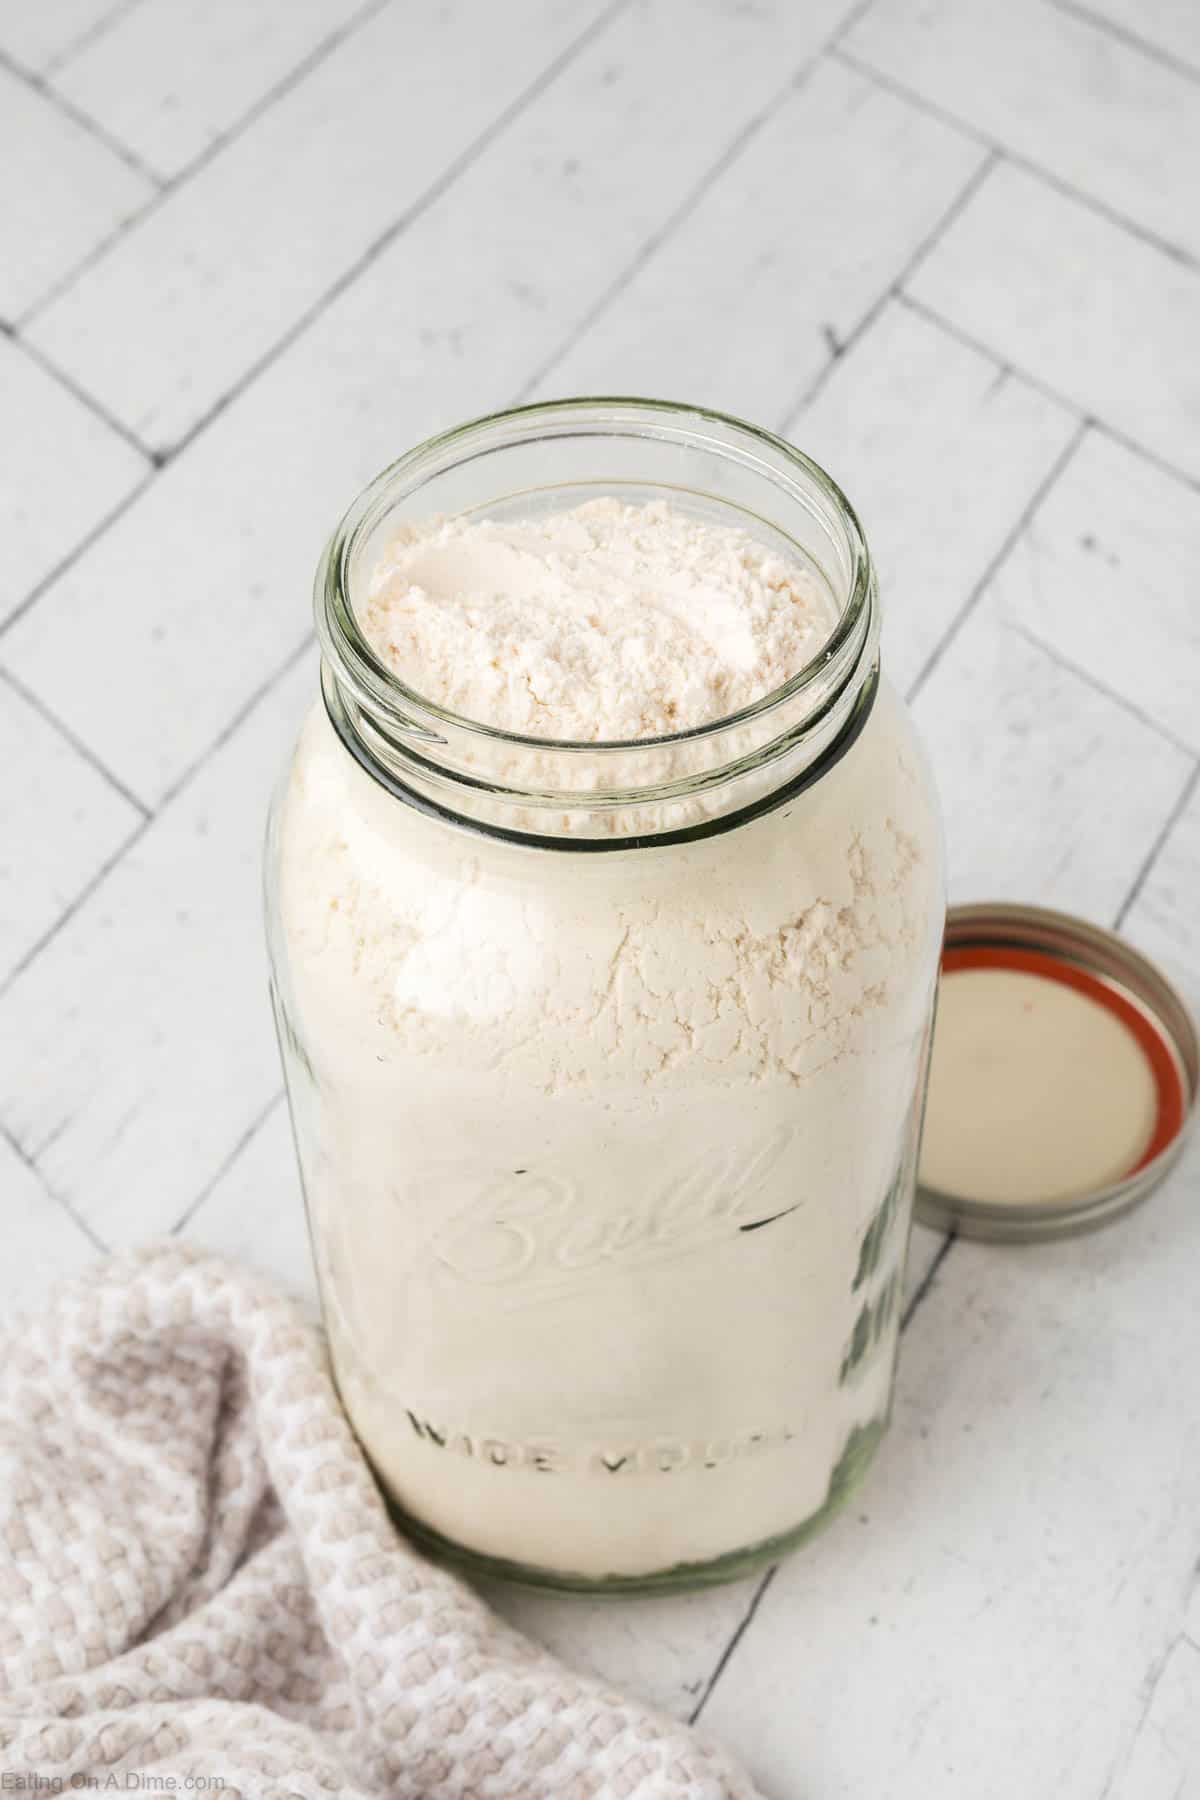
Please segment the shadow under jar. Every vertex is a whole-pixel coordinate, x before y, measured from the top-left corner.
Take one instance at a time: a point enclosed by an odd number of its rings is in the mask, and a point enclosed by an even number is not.
[[[721,1581],[798,1543],[835,1510],[863,1473],[888,1417],[943,910],[940,834],[927,771],[903,706],[878,672],[877,588],[853,510],[825,473],[781,440],[710,412],[635,400],[580,400],[525,408],[453,430],[406,455],[363,493],[335,533],[317,576],[323,684],[271,813],[266,874],[273,992],[333,1367],[345,1408],[405,1530],[436,1549],[490,1571],[569,1588],[651,1588]],[[381,548],[400,523],[442,514],[524,519],[602,496],[648,501],[748,530],[825,586],[838,621],[817,657],[782,687],[728,719],[653,741],[580,744],[517,736],[453,715],[398,681],[371,652],[355,616]]]

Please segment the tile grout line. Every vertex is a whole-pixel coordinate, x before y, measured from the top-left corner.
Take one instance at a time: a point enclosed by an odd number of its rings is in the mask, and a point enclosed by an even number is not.
[[[830,53],[833,57],[917,109],[948,124],[1008,162],[1110,224],[1153,248],[1173,262],[1200,274],[1200,256],[1162,236],[1129,215],[1114,209],[1101,199],[1085,192],[1036,161],[965,121],[896,79],[839,46]]]
[[[26,949],[0,982],[0,1001],[4,998],[19,979],[133,848],[145,833],[152,821],[149,816],[140,820],[123,841],[93,873],[86,883],[37,939]]]
[[[1129,913],[1140,897],[1157,860],[1179,820],[1188,806],[1200,783],[1200,760],[1197,760],[1140,866],[1133,882],[1115,917],[1113,929],[1121,930]]]
[[[276,668],[267,675],[229,718],[219,732],[194,760],[184,768],[162,792],[153,810],[156,817],[197,776],[250,716],[271,694],[314,647],[315,631],[310,627],[297,645]]]
[[[982,188],[1001,160],[999,150],[993,147],[985,153],[976,169],[933,230],[917,247],[891,285],[891,291],[897,290],[914,277],[929,258],[942,239]]]
[[[959,634],[998,572],[1015,548],[1045,499],[1074,456],[1089,428],[1091,421],[1084,419],[1079,421],[1067,442],[1031,494],[999,546],[907,690],[906,699],[910,707],[950,646]]]
[[[236,1140],[212,1174],[169,1229],[169,1235],[177,1236],[189,1225],[225,1175],[230,1171],[256,1138],[285,1096],[285,1089],[278,1087]]]
[[[4,1123],[0,1121],[0,1139],[7,1143],[13,1152],[34,1177],[49,1201],[62,1209],[97,1251],[107,1253],[109,1246],[64,1197],[56,1192],[47,1182],[42,1172],[33,1159],[26,1151],[18,1139]]]
[[[1195,493],[1200,493],[1200,475],[1193,475],[1162,457],[1105,420],[1093,415],[1086,415],[1088,424],[1097,435],[1104,437],[1160,474]],[[1064,398],[1059,398],[1059,404],[1077,416],[1083,416],[1077,406]],[[1040,388],[1047,398],[1057,398],[1050,389]]]
[[[1200,475],[1191,474],[1102,418],[1083,411],[1078,403],[1023,367],[1004,361],[1003,365],[1026,385],[1077,419],[1085,419],[1091,428],[1167,476],[1194,491],[1200,492]],[[946,333],[967,348],[994,361],[1001,360],[993,348],[927,303],[905,290],[898,290],[895,296],[896,302]]]
[[[294,86],[298,85],[321,61],[391,1],[369,0],[339,31],[332,34],[282,80],[264,94],[226,132],[218,134],[186,167],[170,178],[153,177],[156,189],[143,206],[116,226],[30,304],[17,318],[17,329],[22,331],[87,273],[120,240],[138,226],[213,160],[220,151],[236,140]]]
[[[875,1],[858,0],[828,39],[815,49],[789,77],[780,90],[743,126],[674,211],[651,233],[621,272],[545,362],[516,389],[511,405],[521,404],[585,336],[700,205],[707,193],[741,157],[750,145],[796,93],[802,92],[839,39]]]
[[[3,334],[16,348],[94,417],[136,452],[151,469],[162,466],[163,457],[148,446],[128,427],[114,415],[108,412],[101,402],[72,376],[46,357],[37,345],[24,337],[16,329],[0,327]]]
[[[844,39],[875,4],[875,0],[857,0],[827,41],[825,48],[827,54],[839,49]]]
[[[249,716],[265,700],[312,647],[315,634],[310,630],[296,649],[265,678],[200,755],[181,772],[152,807],[121,787],[116,777],[90,752],[87,760],[131,801],[142,816],[121,846],[94,872],[88,882],[0,981],[0,998],[52,941],[161,814],[162,810],[195,778]],[[38,708],[57,729],[68,735],[58,719],[38,702]],[[24,690],[1,665],[0,675],[24,695]]]
[[[643,243],[626,264],[619,275],[599,297],[549,357],[516,390],[511,404],[519,405],[587,335],[614,302],[629,286],[695,210],[712,187],[738,160],[750,143],[785,104],[811,71],[807,67],[803,76],[792,79],[743,127],[679,205]]]
[[[902,287],[897,287],[894,297],[898,304],[946,334],[971,351],[995,361],[1001,361],[996,350],[924,301],[913,295]],[[1084,416],[1078,405],[1040,379],[1014,364],[1005,363],[1024,383],[1078,419]]]
[[[900,1331],[905,1331],[930,1292],[947,1259],[958,1241],[958,1230],[952,1227],[946,1233],[932,1261],[911,1297],[901,1316]]]
[[[696,1725],[721,1677],[757,1614],[760,1605],[778,1572],[780,1565],[776,1562],[768,1568],[760,1579],[744,1613],[724,1647],[697,1703],[688,1718],[689,1725]]]
[[[1164,66],[1182,78],[1195,82],[1200,81],[1200,68],[1145,38],[1116,21],[1094,11],[1077,0],[1046,0],[1051,8],[1086,24],[1100,33],[1111,37],[1148,59]]]
[[[163,793],[154,808],[128,794],[142,816],[124,842],[94,873],[87,883],[0,981],[0,1000],[16,980],[49,945],[161,814],[163,810],[200,772],[258,706],[263,703],[313,645],[314,633],[309,630],[300,644],[254,691],[197,759],[187,766]],[[93,754],[87,759],[117,787],[117,779]],[[47,711],[46,716],[60,731],[64,729],[55,717]],[[12,681],[8,671],[0,667],[0,676]]]
[[[121,798],[146,824],[151,816],[151,809],[117,778],[97,756],[93,750],[8,668],[0,663],[0,680],[28,706],[42,718]]]
[[[116,0],[113,5],[78,36],[52,55],[48,61],[38,72],[44,80],[48,80],[92,44],[101,40],[124,17],[141,5],[145,4],[147,0]]]
[[[154,176],[165,197],[190,180],[194,172],[201,168],[238,137],[324,61],[331,52],[352,36],[376,14],[383,11],[394,0],[365,0],[363,4],[337,27],[315,42],[300,60],[253,100],[244,112],[214,134],[190,160],[173,173]],[[135,0],[135,5],[151,4],[153,0]]]
[[[1200,758],[1200,751],[1162,725],[1130,699],[1105,683],[1045,641],[1033,630],[1024,624],[1013,620],[1003,620],[1004,629],[1013,632],[1067,673],[1127,713],[1140,724],[1193,762]]]
[[[36,1147],[30,1153],[32,1161],[46,1154],[63,1136],[70,1128],[74,1118],[70,1111],[59,1117],[56,1123],[37,1143]],[[118,1127],[118,1136],[125,1122],[123,1118]]]
[[[17,621],[28,613],[46,591],[68,572],[123,514],[130,510],[153,483],[158,472],[156,467],[150,466],[139,481],[48,571],[38,580],[0,623],[0,648],[4,636]]]
[[[89,137],[147,182],[152,190],[151,199],[162,191],[162,178],[155,174],[132,149],[110,133],[92,117],[76,107],[52,85],[46,77],[26,69],[0,49],[0,67],[39,96]],[[130,217],[139,217],[143,207],[139,206]]]
[[[1177,1631],[1149,1659],[1139,1689],[1140,1704],[1137,1717],[1123,1743],[1118,1746],[1103,1789],[1099,1793],[1098,1800],[1112,1800],[1115,1782],[1128,1772],[1129,1760],[1145,1730],[1159,1685],[1174,1648],[1185,1633]],[[1187,1800],[1187,1790],[1182,1786],[1175,1786],[1169,1800]]]
[[[868,332],[884,311],[889,301],[898,296],[903,284],[914,275],[983,185],[999,160],[996,151],[984,152],[975,168],[928,233],[921,239],[899,271],[863,314],[844,340],[833,349],[830,358],[784,414],[780,432],[785,436],[828,384],[838,366]],[[989,359],[998,364],[998,359],[992,354]]]

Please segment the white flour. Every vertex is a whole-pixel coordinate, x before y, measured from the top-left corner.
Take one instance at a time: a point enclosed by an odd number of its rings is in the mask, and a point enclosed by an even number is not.
[[[818,784],[752,823],[683,845],[588,855],[507,844],[426,817],[392,797],[353,762],[318,709],[306,725],[281,813],[281,906],[298,1040],[291,1080],[337,1372],[348,1411],[384,1479],[409,1513],[478,1552],[599,1580],[705,1561],[790,1531],[823,1507],[838,1461],[886,1409],[908,1207],[885,1204],[911,1125],[940,925],[940,854],[927,782],[904,710],[885,685],[859,741]],[[608,503],[587,513],[602,530],[601,562],[630,534],[640,542],[653,682],[617,684],[621,645],[564,628],[523,645],[518,632],[548,618],[545,594],[487,577],[479,527],[419,533],[374,592],[365,627],[418,690],[471,710],[480,705],[479,668],[499,663],[488,722],[518,723],[522,669],[536,666],[546,733],[578,736],[683,722],[776,685],[815,651],[833,618],[803,570],[782,570],[738,533]],[[460,614],[457,666],[448,618],[466,603],[422,565],[429,616],[416,606],[412,571],[440,540],[473,547],[479,594],[505,592],[476,638]],[[600,585],[581,548],[549,611],[583,609]],[[682,591],[671,571],[681,543],[712,547],[687,576],[697,613],[682,618],[662,598]],[[545,545],[577,530],[580,512],[530,530]],[[436,678],[405,661],[422,643]],[[700,598],[720,589],[712,618]]]
[[[603,499],[533,520],[499,523],[448,518],[410,528],[395,539],[377,566],[360,620],[371,645],[391,670],[422,695],[468,718],[521,734],[582,741],[629,740],[671,733],[726,717],[776,689],[813,657],[836,622],[829,596],[804,569],[787,563],[740,529],[700,521],[659,502],[639,506]]]

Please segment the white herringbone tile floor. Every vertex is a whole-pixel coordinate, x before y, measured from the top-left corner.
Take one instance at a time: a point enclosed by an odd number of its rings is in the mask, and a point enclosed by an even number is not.
[[[0,0],[0,1174],[8,1231],[0,1293],[14,1307],[103,1249],[170,1232],[244,1256],[307,1292],[309,1265],[267,1004],[257,893],[265,797],[314,683],[308,590],[321,537],[367,477],[429,431],[517,399],[583,391],[646,392],[712,404],[784,430],[837,475],[863,513],[885,581],[885,654],[929,744],[944,801],[953,898],[1026,896],[1119,925],[1200,992],[1200,6],[1186,0],[482,0]],[[770,1795],[943,1800],[1171,1800],[1200,1793],[1200,1196],[1195,1153],[1143,1212],[1095,1238],[1023,1253],[915,1235],[896,1427],[859,1509],[777,1573],[708,1595],[614,1605],[495,1592],[506,1612],[569,1657],[706,1724],[744,1758]]]

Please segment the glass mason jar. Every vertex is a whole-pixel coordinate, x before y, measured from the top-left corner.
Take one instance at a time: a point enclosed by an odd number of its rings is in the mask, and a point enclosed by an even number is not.
[[[902,705],[879,673],[876,580],[855,513],[827,475],[780,439],[712,413],[640,400],[581,400],[529,407],[471,424],[422,445],[387,470],[350,509],[321,560],[316,591],[322,686],[271,814],[267,886],[273,993],[333,1368],[345,1408],[405,1530],[434,1549],[519,1578],[568,1587],[655,1587],[720,1581],[796,1544],[831,1514],[862,1474],[888,1418],[943,911],[940,835],[927,770]],[[606,494],[739,525],[806,566],[832,596],[838,623],[816,658],[782,687],[729,718],[652,741],[580,744],[523,737],[451,713],[397,680],[370,651],[355,614],[380,548],[400,522],[441,514],[525,518]]]

